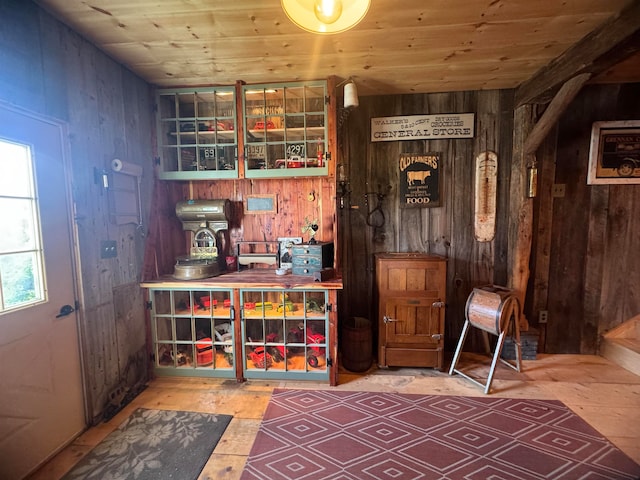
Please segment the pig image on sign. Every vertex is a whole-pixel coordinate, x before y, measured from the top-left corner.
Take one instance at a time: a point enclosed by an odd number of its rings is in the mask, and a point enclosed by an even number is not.
[[[419,182],[424,185],[427,177],[431,176],[431,171],[424,170],[426,171],[407,171],[407,183],[409,186],[414,185]]]

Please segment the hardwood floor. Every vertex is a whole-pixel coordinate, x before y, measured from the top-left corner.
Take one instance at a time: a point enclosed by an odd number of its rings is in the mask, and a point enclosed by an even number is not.
[[[267,381],[249,381],[242,384],[227,380],[191,378],[160,378],[153,380],[145,390],[110,421],[91,428],[28,479],[31,480],[57,480],[136,409],[140,407],[230,414],[234,417],[198,480],[238,479],[250,450],[272,391],[275,387],[310,389],[331,389],[370,391],[391,391],[405,393],[473,396],[482,396],[482,390],[464,378],[433,370],[408,368],[381,370],[375,368],[363,374],[341,371],[337,388],[315,382]],[[599,356],[572,355],[538,355],[537,360],[523,361],[523,371],[519,373],[504,366],[497,366],[490,396],[551,399],[560,400],[638,463],[640,463],[640,377]],[[481,380],[486,379],[489,358],[464,353],[458,366]]]

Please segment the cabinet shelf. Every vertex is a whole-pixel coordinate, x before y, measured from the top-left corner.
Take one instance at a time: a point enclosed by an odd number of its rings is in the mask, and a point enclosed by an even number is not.
[[[315,139],[318,138],[323,139],[325,127],[294,127],[292,128],[282,128],[249,130],[247,143],[251,143],[263,140],[268,142],[277,141],[284,141],[285,139],[290,142],[292,141],[296,142]]]
[[[152,308],[151,325],[155,363],[155,372],[159,375],[189,375],[234,378],[236,357],[234,345],[232,291],[228,289],[205,290],[199,289],[151,289],[150,294]],[[228,307],[215,307],[227,303]]]
[[[209,140],[211,136],[213,140],[216,135],[220,138],[235,141],[235,132],[231,130],[217,130],[219,131],[211,130],[200,130],[196,132],[170,132],[169,135],[173,137],[187,137],[191,138],[196,137],[196,133],[199,137],[203,137]],[[180,142],[182,146],[190,146],[194,145],[194,142],[184,143]],[[213,144],[216,142],[199,142],[199,144],[205,143],[209,144]],[[178,144],[166,144],[163,146],[174,146]]]
[[[315,285],[301,288],[242,288],[237,285],[224,287],[148,285],[151,304],[151,329],[153,345],[155,374],[169,376],[284,379],[335,381],[329,374],[336,375],[335,364],[329,359],[337,350],[335,333],[330,332],[329,316],[336,314],[329,306],[329,298],[335,303],[335,291]],[[239,272],[230,276],[246,276]],[[240,309],[232,302],[239,301]]]
[[[212,87],[193,89],[162,89],[157,92],[158,113],[157,117],[158,137],[158,144],[160,156],[160,171],[159,178],[167,180],[186,180],[228,178],[238,178],[238,146],[235,95],[235,87]]]
[[[278,178],[328,175],[327,160],[327,85],[325,81],[299,82],[276,85],[243,85],[243,109],[246,128],[244,137],[245,155],[245,170],[244,174],[246,178]]]
[[[280,178],[328,175],[328,142],[327,81],[310,81],[263,85],[244,85],[237,91],[242,93],[242,112],[236,102],[236,86],[189,89],[162,89],[157,92],[158,112],[157,118],[160,167],[159,178],[166,180],[235,179],[240,177],[239,152],[244,153],[244,178]],[[238,117],[243,117],[244,135],[238,138]]]

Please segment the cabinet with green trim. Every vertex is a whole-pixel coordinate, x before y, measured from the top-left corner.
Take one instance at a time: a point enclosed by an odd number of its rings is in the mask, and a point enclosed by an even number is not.
[[[234,334],[234,321],[235,313],[232,290],[221,289],[194,290],[190,289],[149,289],[151,312],[151,330],[153,345],[154,370],[157,375],[207,376],[214,377],[235,377],[235,364],[236,360]]]
[[[160,158],[160,179],[179,180],[238,178],[238,145],[236,113],[235,86],[227,87],[205,87],[194,89],[162,89],[157,91],[157,133]]]
[[[322,380],[328,380],[331,361],[329,353],[329,306],[328,291],[316,289],[312,290],[286,289],[240,289],[241,302],[242,340],[244,375],[247,379],[256,378]]]
[[[265,178],[319,176],[328,175],[327,113],[328,109],[327,81],[310,81],[282,84],[242,85],[242,98],[244,125],[244,152],[245,158],[244,178]]]

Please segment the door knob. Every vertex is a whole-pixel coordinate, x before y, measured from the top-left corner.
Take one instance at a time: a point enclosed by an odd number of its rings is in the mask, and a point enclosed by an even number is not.
[[[65,305],[61,307],[58,315],[56,315],[56,318],[60,318],[68,315],[75,311],[75,309],[70,305]]]

